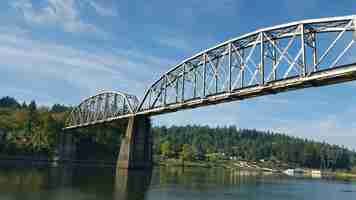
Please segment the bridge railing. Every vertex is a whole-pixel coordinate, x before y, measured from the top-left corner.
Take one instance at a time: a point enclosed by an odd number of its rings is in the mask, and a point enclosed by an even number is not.
[[[179,105],[187,102],[204,99],[208,97],[235,92],[249,88],[267,85],[274,82],[294,77],[306,77],[315,72],[336,67],[340,65],[351,63],[352,57],[348,54],[355,51],[354,46],[356,35],[356,16],[347,16],[339,17],[300,21],[258,30],[230,40],[197,54],[190,58],[185,60],[164,74],[153,84],[147,90],[136,112],[143,113],[173,105]]]

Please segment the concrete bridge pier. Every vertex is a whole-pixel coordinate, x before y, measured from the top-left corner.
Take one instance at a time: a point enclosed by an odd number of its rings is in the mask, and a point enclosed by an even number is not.
[[[153,142],[152,136],[150,132],[151,125],[150,122],[150,118],[146,116],[137,116],[129,118],[125,136],[122,141],[118,158],[117,165],[117,169],[148,169],[152,168],[153,164],[152,152]]]
[[[58,145],[58,151],[59,161],[64,162],[70,161],[76,159],[76,146],[74,141],[74,137],[72,134],[66,133],[65,133],[64,132],[60,134],[58,140],[59,138]]]

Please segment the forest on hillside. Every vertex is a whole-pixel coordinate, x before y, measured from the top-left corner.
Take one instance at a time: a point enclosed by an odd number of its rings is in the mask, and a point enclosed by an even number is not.
[[[180,158],[182,154],[189,154],[188,158],[195,159],[207,159],[205,155],[215,153],[219,153],[228,159],[233,157],[239,160],[253,161],[266,160],[274,160],[294,164],[301,167],[339,169],[350,169],[355,159],[355,152],[351,151],[346,148],[335,145],[307,140],[289,136],[283,134],[244,129],[239,129],[234,126],[226,127],[220,127],[212,128],[208,126],[185,126],[183,127],[174,126],[170,127],[156,127],[152,129],[156,140],[156,144],[160,144],[160,148],[155,148],[156,154],[162,154],[167,157],[172,158]]]
[[[275,160],[293,164],[303,167],[338,169],[351,169],[356,163],[356,153],[344,147],[288,136],[284,134],[253,130],[239,129],[235,126],[225,127],[193,126],[177,126],[167,127],[163,126],[151,128],[154,139],[154,153],[164,159],[183,157],[187,160],[210,160],[209,155],[224,155],[224,159],[232,158],[251,161],[264,160]],[[56,153],[59,134],[72,107],[56,104],[50,107],[38,106],[35,101],[19,103],[14,97],[2,97],[0,101],[0,156],[44,155],[50,158]],[[83,159],[103,158],[116,159],[121,139],[125,128],[123,124],[99,126],[88,129],[79,130],[74,133],[77,150],[77,159]]]

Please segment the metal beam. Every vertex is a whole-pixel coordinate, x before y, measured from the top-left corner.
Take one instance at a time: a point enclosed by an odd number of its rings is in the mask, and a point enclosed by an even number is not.
[[[353,40],[356,41],[356,14],[353,18]]]
[[[308,87],[325,85],[348,81],[355,80],[356,69],[355,64],[348,60],[343,60],[344,56],[356,45],[356,16],[351,16],[299,21],[272,27],[261,29],[227,41],[199,53],[183,61],[165,73],[147,89],[141,102],[135,96],[120,92],[103,92],[85,99],[71,112],[66,123],[67,127],[76,128],[118,120],[137,115],[155,115],[214,104],[245,99],[259,96]],[[317,36],[321,34],[326,35],[330,38],[334,37],[331,43]]]

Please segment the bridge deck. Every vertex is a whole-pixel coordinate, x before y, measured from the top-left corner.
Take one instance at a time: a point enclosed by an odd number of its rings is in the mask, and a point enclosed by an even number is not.
[[[240,100],[299,89],[327,85],[356,80],[356,65],[354,57],[356,50],[356,16],[346,16],[318,19],[304,20],[258,30],[227,41],[199,53],[183,61],[162,75],[146,91],[140,103],[135,96],[119,92],[104,92],[88,98],[74,108],[67,121],[65,129],[73,129],[106,123],[139,115],[151,116],[174,112],[181,110]],[[345,58],[348,53],[350,57]]]
[[[356,80],[356,63],[341,66],[316,72],[304,77],[297,76],[277,81],[271,82],[265,85],[258,85],[234,91],[230,93],[223,93],[187,101],[175,104],[167,105],[160,108],[147,110],[133,114],[122,115],[120,116],[83,124],[75,126],[66,127],[65,130],[75,129],[90,126],[97,124],[108,123],[116,120],[128,118],[137,115],[147,115],[151,116],[174,112],[181,110],[212,105],[226,102],[237,101],[260,96],[275,94],[288,91],[306,88],[323,86]]]
[[[246,88],[240,90],[236,90],[230,93],[223,93],[196,99],[176,104],[168,105],[164,107],[155,109],[148,110],[141,112],[136,113],[137,116],[142,114],[149,115],[158,115],[166,113],[175,112],[179,110],[187,109],[205,106],[234,101],[238,101],[249,98],[279,93],[294,90],[312,87],[317,87],[334,84],[356,80],[356,63],[348,65],[342,66],[336,68],[320,71],[313,73],[308,76],[304,77],[295,76],[290,78],[277,81],[271,82],[265,85],[258,85]]]

